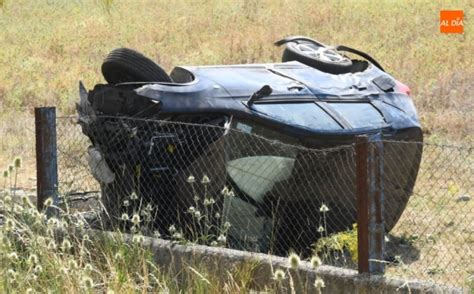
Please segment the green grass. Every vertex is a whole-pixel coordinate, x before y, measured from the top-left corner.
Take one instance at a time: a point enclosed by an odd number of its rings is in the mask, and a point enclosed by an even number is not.
[[[109,51],[120,46],[135,48],[154,59],[169,71],[176,65],[224,64],[279,61],[282,50],[271,45],[275,40],[288,35],[307,35],[331,44],[345,44],[368,52],[381,62],[390,73],[411,87],[426,133],[457,139],[472,138],[472,114],[472,96],[474,72],[472,53],[474,49],[472,35],[474,24],[468,20],[474,9],[467,0],[449,4],[432,1],[403,2],[399,1],[370,2],[366,1],[259,1],[255,0],[231,1],[202,0],[198,1],[113,1],[109,0],[53,1],[2,1],[0,15],[0,40],[2,47],[0,54],[0,108],[4,111],[31,110],[34,105],[57,105],[65,113],[72,113],[77,96],[77,83],[81,78],[89,87],[103,81],[100,71],[101,62]],[[446,35],[439,32],[438,21],[440,9],[465,9],[465,35]]]

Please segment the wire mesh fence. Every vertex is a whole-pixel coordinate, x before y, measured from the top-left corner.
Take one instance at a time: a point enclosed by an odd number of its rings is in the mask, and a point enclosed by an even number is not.
[[[473,289],[473,279],[474,269],[473,262],[474,203],[472,198],[474,191],[474,159],[472,147],[447,146],[431,144],[424,144],[422,161],[414,190],[400,219],[389,235],[390,240],[387,244],[387,252],[394,258],[393,262],[388,268],[387,273],[391,275],[435,281]],[[388,145],[395,149],[399,149],[408,143],[396,142],[390,142]],[[400,152],[393,152],[396,157],[391,159],[401,163],[404,154]],[[388,182],[384,187],[387,193],[398,187]],[[391,167],[402,172],[408,170],[406,166],[399,164]]]
[[[59,189],[62,195],[74,200],[87,200],[99,198],[107,214],[103,214],[106,225],[139,234],[151,234],[184,243],[189,242],[283,255],[292,250],[306,257],[317,252],[326,263],[355,268],[357,259],[357,226],[355,145],[347,145],[314,149],[282,143],[232,128],[196,124],[111,117],[97,117],[82,129],[74,118],[60,118],[57,123],[60,184]],[[473,161],[472,148],[391,141],[384,141],[384,218],[386,232],[386,252],[387,274],[408,279],[427,279],[469,288],[474,270],[472,265],[473,221]],[[103,209],[97,201],[85,209]],[[280,139],[276,132],[270,137]]]
[[[61,119],[58,124],[61,185],[64,193],[101,195],[103,204],[113,222],[126,230],[139,231],[141,227],[151,228],[146,233],[183,242],[190,242],[284,255],[293,250],[307,257],[316,251],[326,263],[355,268],[357,259],[355,146],[347,145],[332,148],[314,149],[285,144],[231,128],[172,122],[110,117],[97,117],[95,123],[87,125],[85,137],[72,118]],[[384,220],[387,233],[385,259],[387,274],[408,279],[422,279],[465,287],[471,286],[474,269],[472,263],[473,223],[473,161],[472,148],[392,141],[384,141]]]

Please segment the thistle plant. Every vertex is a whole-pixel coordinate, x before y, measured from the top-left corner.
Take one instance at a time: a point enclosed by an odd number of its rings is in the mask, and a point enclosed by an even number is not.
[[[228,241],[227,235],[231,225],[227,219],[229,208],[222,204],[230,197],[234,197],[234,193],[225,186],[219,195],[211,195],[209,187],[211,180],[207,175],[203,175],[200,181],[197,182],[195,176],[191,175],[187,178],[187,183],[190,185],[193,197],[193,205],[189,206],[185,212],[189,217],[190,223],[186,230],[177,230],[174,224],[168,231],[172,239],[185,243],[190,243],[203,244],[213,246],[226,246]],[[203,194],[201,198],[198,194],[196,185],[202,185]]]

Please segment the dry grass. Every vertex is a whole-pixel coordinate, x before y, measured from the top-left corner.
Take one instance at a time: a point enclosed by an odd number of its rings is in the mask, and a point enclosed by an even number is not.
[[[474,156],[472,148],[464,148],[433,145],[429,144],[424,146],[422,162],[414,191],[401,218],[391,233],[397,248],[393,248],[392,244],[388,244],[395,255],[399,255],[402,261],[401,265],[388,267],[387,274],[408,279],[432,280],[439,283],[444,283],[474,289],[474,267],[472,263],[474,256],[473,248],[474,244],[473,232],[474,224],[474,200],[471,199],[474,194]],[[470,200],[461,200],[462,196],[471,198]]]
[[[432,142],[462,142],[470,144],[474,141],[473,118],[474,62],[472,56],[474,45],[472,35],[474,24],[469,18],[474,12],[474,6],[467,0],[447,4],[434,1],[396,2],[337,1],[329,3],[321,1],[225,1],[211,0],[189,1],[166,1],[56,0],[50,1],[0,0],[0,138],[0,167],[6,166],[14,155],[22,155],[31,170],[21,170],[20,187],[34,186],[29,178],[34,176],[33,151],[34,129],[32,107],[57,104],[61,114],[73,114],[77,93],[77,83],[80,78],[90,87],[103,81],[100,71],[101,61],[111,49],[121,46],[135,48],[154,59],[169,71],[176,65],[224,64],[258,62],[274,62],[280,60],[281,50],[272,46],[272,42],[287,35],[308,35],[327,43],[348,45],[366,51],[380,61],[391,74],[410,86],[425,132]],[[472,231],[466,231],[460,236],[453,230],[458,229],[472,212],[472,200],[460,208],[453,195],[447,203],[443,203],[448,191],[428,191],[433,198],[413,197],[407,211],[395,232],[410,239],[422,227],[438,229],[419,233],[415,243],[422,251],[420,259],[410,265],[409,277],[422,273],[422,277],[449,280],[450,270],[446,263],[448,259],[462,265],[466,256],[472,260]],[[439,9],[464,9],[465,18],[465,35],[445,35],[439,33],[438,23]],[[432,217],[432,209],[453,218],[454,226],[444,219]],[[421,187],[448,187],[422,179]],[[446,169],[441,165],[431,168],[449,178]],[[453,173],[451,181],[460,182],[463,174]],[[473,274],[472,265],[466,263],[467,273]],[[472,157],[463,162],[470,166],[472,176]],[[471,185],[460,192],[473,193]],[[463,250],[462,254],[449,256],[457,250]],[[440,260],[431,260],[434,251]],[[436,268],[431,273],[427,272],[434,263]],[[440,212],[439,207],[447,208]]]
[[[114,47],[123,46],[139,49],[169,70],[175,65],[196,64],[222,64],[256,62],[274,62],[280,59],[281,51],[271,43],[284,36],[297,34],[312,36],[328,43],[349,45],[371,53],[395,76],[410,86],[427,133],[458,140],[472,138],[472,98],[474,66],[471,54],[474,49],[471,34],[474,24],[466,19],[464,35],[446,35],[438,32],[439,9],[454,8],[464,9],[466,18],[474,13],[474,7],[466,0],[451,4],[443,4],[432,1],[402,2],[372,2],[340,1],[329,3],[322,1],[214,1],[210,0],[190,1],[137,1],[83,0],[25,1],[7,1],[0,13],[0,40],[2,47],[0,54],[0,109],[12,111],[22,110],[30,112],[34,105],[57,105],[64,113],[71,113],[77,97],[77,83],[80,78],[89,86],[102,81],[100,66],[105,55]]]

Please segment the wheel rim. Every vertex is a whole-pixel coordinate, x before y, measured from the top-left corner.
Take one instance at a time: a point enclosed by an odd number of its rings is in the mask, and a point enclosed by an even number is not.
[[[346,63],[349,59],[340,54],[336,51],[334,49],[330,49],[325,47],[317,46],[313,44],[307,43],[302,43],[298,44],[295,44],[295,49],[301,54],[324,62],[337,63]]]

